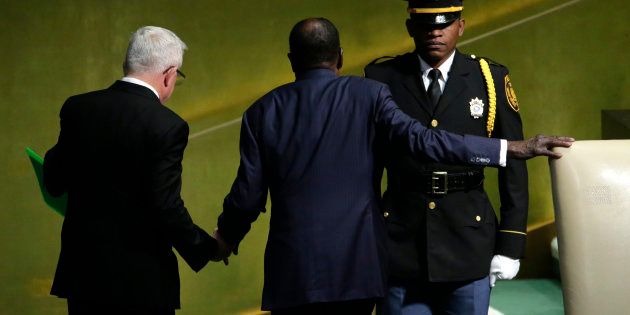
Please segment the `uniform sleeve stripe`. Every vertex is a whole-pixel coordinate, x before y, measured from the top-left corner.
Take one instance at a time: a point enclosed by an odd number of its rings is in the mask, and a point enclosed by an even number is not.
[[[510,230],[499,230],[499,232],[508,233],[518,234],[523,235],[527,235],[527,233],[518,231]]]

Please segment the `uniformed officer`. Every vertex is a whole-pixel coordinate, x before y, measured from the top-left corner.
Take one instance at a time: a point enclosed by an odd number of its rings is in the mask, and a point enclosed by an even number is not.
[[[403,150],[393,147],[387,149],[388,186],[385,195],[390,257],[389,269],[389,292],[380,310],[380,314],[488,314],[490,290],[496,279],[511,279],[516,275],[525,245],[528,202],[528,183],[525,161],[509,160],[507,168],[499,169],[499,186],[501,201],[501,219],[499,223],[483,187],[483,168],[442,164],[429,161],[418,161]],[[464,31],[465,21],[461,17],[463,0],[408,0],[409,18],[406,22],[408,33],[414,39],[416,50],[386,61],[376,60],[365,68],[366,77],[388,84],[395,100],[404,112],[428,126],[463,134],[471,134],[515,140],[523,139],[519,107],[506,67],[485,58],[460,53],[456,48],[457,41]]]

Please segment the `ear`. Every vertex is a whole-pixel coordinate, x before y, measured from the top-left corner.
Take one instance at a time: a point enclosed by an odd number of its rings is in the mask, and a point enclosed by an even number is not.
[[[413,25],[413,21],[412,23],[411,19],[407,19],[406,21],[406,25],[407,31],[409,36],[413,38],[414,36]]]
[[[164,87],[170,87],[171,85],[175,85],[176,81],[177,72],[177,68],[173,66],[166,70],[164,73],[163,83]]]
[[[461,19],[458,21],[459,25],[459,37],[463,36],[465,28],[465,19]]]
[[[343,49],[340,47],[338,55],[337,65],[336,66],[337,70],[340,70],[342,68],[343,64]]]
[[[297,73],[297,65],[294,59],[293,60],[293,55],[290,51],[288,54],[287,52],[287,56],[290,62],[292,70],[295,73]]]

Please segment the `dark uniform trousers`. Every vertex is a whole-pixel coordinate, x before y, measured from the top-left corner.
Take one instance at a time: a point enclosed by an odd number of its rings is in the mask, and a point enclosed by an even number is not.
[[[388,229],[389,287],[404,287],[416,283],[471,283],[488,276],[492,256],[498,254],[519,259],[524,252],[528,202],[527,171],[525,162],[508,159],[506,168],[499,168],[499,186],[501,201],[501,220],[500,225],[483,187],[483,167],[441,164],[428,160],[417,160],[398,147],[389,147],[387,151],[386,163],[388,186],[384,196],[385,210],[384,214]],[[366,77],[388,84],[395,101],[404,112],[430,128],[443,129],[454,133],[488,136],[488,124],[492,127],[492,137],[514,140],[523,139],[521,121],[516,100],[509,80],[507,67],[488,61],[496,95],[495,120],[489,120],[489,96],[487,83],[482,72],[479,59],[456,51],[446,85],[436,107],[432,108],[421,78],[420,62],[417,53],[410,53],[379,63],[373,62],[364,69]]]

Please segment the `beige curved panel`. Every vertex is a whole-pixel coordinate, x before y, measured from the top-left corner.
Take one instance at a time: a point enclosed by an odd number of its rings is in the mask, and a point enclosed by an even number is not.
[[[603,140],[601,141],[576,141],[570,149],[560,148],[554,149],[564,155],[561,159],[550,161],[554,202],[558,237],[565,313],[570,315],[585,314],[630,314],[630,140]]]

